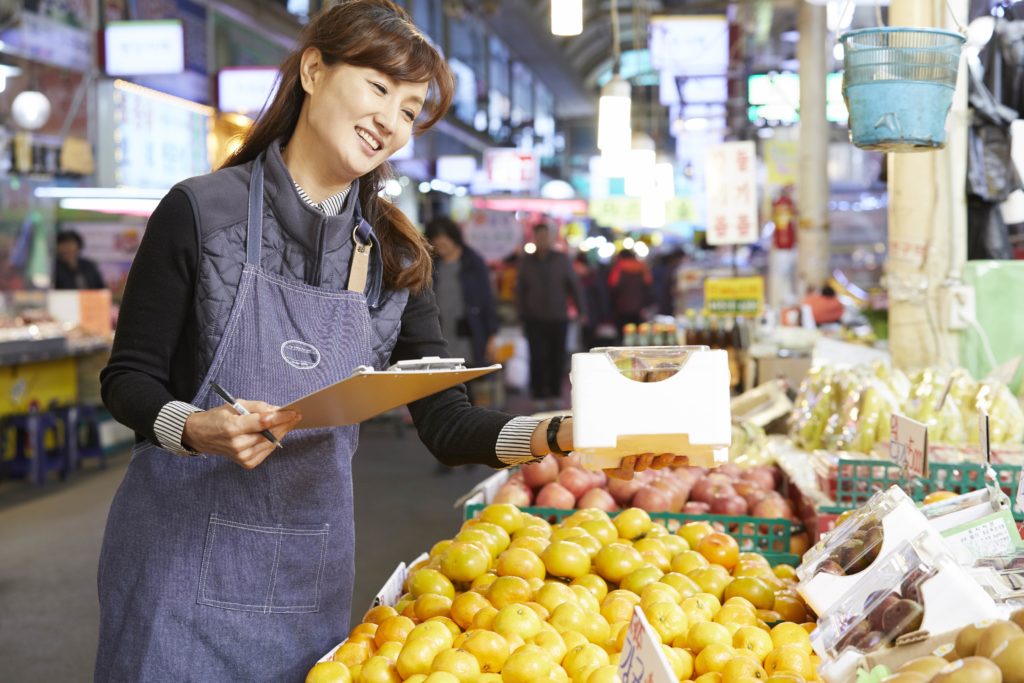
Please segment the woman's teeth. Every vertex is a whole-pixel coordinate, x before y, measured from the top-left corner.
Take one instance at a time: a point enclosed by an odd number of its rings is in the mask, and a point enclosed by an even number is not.
[[[370,147],[376,151],[380,149],[380,144],[370,135],[365,131],[361,129],[357,129],[357,132],[363,140],[365,140]]]

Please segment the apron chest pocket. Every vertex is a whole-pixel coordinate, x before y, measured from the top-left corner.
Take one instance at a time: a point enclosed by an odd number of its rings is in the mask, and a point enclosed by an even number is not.
[[[329,525],[310,525],[298,527],[259,526],[237,522],[210,515],[200,579],[198,603],[232,610],[271,613],[304,613],[317,612],[319,608],[319,585],[325,558]]]

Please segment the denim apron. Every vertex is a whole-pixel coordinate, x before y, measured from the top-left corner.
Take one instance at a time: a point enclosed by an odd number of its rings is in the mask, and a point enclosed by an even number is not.
[[[138,444],[109,513],[98,573],[101,620],[95,681],[153,681],[301,681],[316,659],[341,640],[347,627],[354,574],[354,538],[351,460],[358,441],[358,426],[294,431],[259,467],[249,471],[220,456],[182,457],[147,442]],[[263,158],[254,163],[249,189],[249,211],[245,265],[223,337],[193,403],[206,410],[224,403],[209,388],[213,380],[235,395],[282,405],[347,376],[359,365],[371,365],[371,331],[366,297],[359,291],[328,291],[266,272],[260,266],[263,207]],[[371,229],[357,216],[358,231]]]

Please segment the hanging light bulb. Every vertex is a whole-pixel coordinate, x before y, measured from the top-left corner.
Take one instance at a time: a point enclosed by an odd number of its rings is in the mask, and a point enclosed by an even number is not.
[[[631,139],[631,90],[629,82],[615,74],[602,89],[599,101],[598,134],[598,149],[604,154],[621,154],[629,151]]]
[[[625,191],[627,196],[637,197],[651,192],[655,182],[656,148],[655,142],[651,136],[645,133],[636,133],[631,136],[632,145],[628,154],[625,179]]]
[[[20,93],[15,97],[11,105],[11,111],[12,117],[18,126],[28,131],[40,129],[49,118],[51,110],[50,100],[42,93],[38,91],[27,90]]]
[[[582,32],[583,20],[583,0],[551,0],[551,34],[562,36],[571,36],[578,35]]]

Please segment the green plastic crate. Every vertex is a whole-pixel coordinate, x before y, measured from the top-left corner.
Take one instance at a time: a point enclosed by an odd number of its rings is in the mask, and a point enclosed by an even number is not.
[[[955,464],[939,463],[930,464],[929,471],[932,491],[945,490],[960,494],[974,491],[984,487],[985,466],[977,463],[964,462]],[[1011,499],[1013,517],[1018,521],[1024,520],[1024,513],[1015,501],[1021,470],[1020,466],[1005,464],[996,464],[992,466],[997,475],[1001,488]]]
[[[863,505],[875,493],[894,485],[900,487],[916,502],[922,502],[929,493],[942,490],[949,491],[959,494],[975,491],[984,486],[984,465],[970,462],[954,463],[929,463],[929,477],[904,478],[900,467],[892,462],[867,459],[843,459],[838,466],[837,479],[834,510],[843,511]],[[992,467],[997,473],[1002,489],[1011,498],[1014,518],[1018,521],[1024,520],[1024,512],[1017,505],[1015,499],[1021,468],[1015,465],[997,464]]]
[[[745,516],[707,515],[695,515],[660,512],[649,513],[653,520],[661,521],[670,532],[676,532],[684,523],[696,521],[707,521],[714,527],[736,538],[742,552],[756,552],[765,556],[773,566],[780,564],[798,565],[800,561],[799,557],[789,552],[791,535],[802,530],[800,525],[786,519],[764,519]],[[521,511],[544,519],[550,523],[560,522],[577,511],[540,507],[523,507]],[[486,504],[470,504],[465,507],[465,519],[472,519],[484,508]]]
[[[931,490],[931,480],[918,477],[905,478],[900,467],[890,461],[873,459],[841,459],[837,467],[835,499],[837,507],[844,509],[860,507],[879,491],[885,490],[895,485],[902,489],[914,500],[920,502]]]

